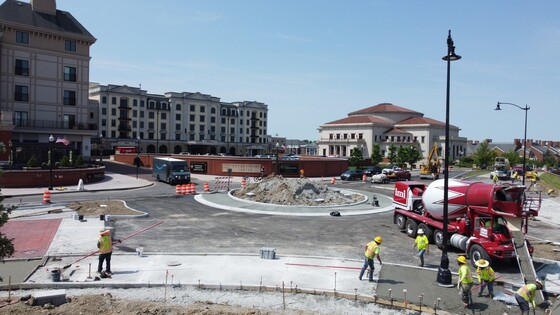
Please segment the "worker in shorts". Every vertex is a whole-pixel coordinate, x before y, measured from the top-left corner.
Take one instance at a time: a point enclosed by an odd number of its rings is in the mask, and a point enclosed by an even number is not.
[[[382,262],[380,258],[379,251],[379,247],[382,242],[382,236],[376,236],[373,241],[369,242],[365,247],[364,260],[364,264],[360,272],[359,276],[359,280],[361,280],[368,266],[369,266],[370,270],[368,274],[369,282],[373,282],[374,261],[373,260],[376,256],[381,266]]]
[[[424,229],[418,229],[417,234],[413,248],[414,249],[415,247],[418,251],[418,256],[420,260],[420,267],[424,267],[424,257],[426,252],[430,253],[429,252],[429,241],[427,237],[424,233]]]

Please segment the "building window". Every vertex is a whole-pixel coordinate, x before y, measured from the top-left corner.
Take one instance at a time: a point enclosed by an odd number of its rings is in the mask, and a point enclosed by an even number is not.
[[[75,115],[64,115],[64,122],[63,122],[65,130],[66,129],[72,129],[75,127],[76,123],[75,119]]]
[[[181,119],[181,114],[176,114],[175,120],[180,121]]]
[[[66,105],[76,105],[76,92],[74,91],[68,90],[64,90],[63,104]]]
[[[104,104],[108,103],[107,102],[107,97],[105,96],[104,95],[101,99],[101,103]]]
[[[215,114],[216,112],[216,110],[213,106],[211,109],[211,114]]]
[[[132,111],[133,117],[137,117],[138,115],[138,111],[136,110],[134,110]]]
[[[114,120],[111,120],[111,127],[116,127],[116,120],[112,119]]]
[[[144,107],[145,105],[145,104],[144,100],[141,100],[140,103],[140,107]]]
[[[16,59],[15,72],[16,75],[29,76],[29,61],[27,60]]]
[[[361,139],[359,140],[363,139],[363,133],[359,133],[358,135],[358,139]]]
[[[29,91],[28,86],[16,85],[15,88],[15,101],[22,101],[27,102],[29,99]]]
[[[200,116],[199,117],[199,121],[201,122],[205,122],[205,117],[206,116],[202,115]]]
[[[181,110],[181,105],[180,104],[176,104],[176,110],[179,111]]]
[[[145,125],[144,126],[144,121],[140,121],[139,127],[142,129],[143,129]]]
[[[102,119],[101,121],[101,125],[104,126],[108,125],[107,124],[107,120],[106,119]]]
[[[195,105],[190,105],[190,111],[193,112],[197,109],[196,108]]]
[[[421,136],[421,143],[424,143],[425,141],[425,136]]]
[[[200,108],[200,112],[205,112],[205,106],[201,106]]]
[[[72,40],[65,40],[65,51],[74,52],[76,52],[76,41]]]
[[[195,120],[195,115],[189,115],[189,121],[194,122]]]
[[[163,123],[163,122],[159,125],[161,126],[160,130],[166,130],[167,128],[167,127],[166,123]]]
[[[64,66],[64,81],[70,81],[75,82],[76,80],[76,67]]]
[[[168,119],[166,117],[166,113],[162,113],[161,112],[160,117],[162,120]]]
[[[175,129],[176,131],[180,131],[181,129],[181,125],[179,124],[175,124]]]
[[[27,32],[16,31],[16,42],[19,43],[25,44],[29,44],[29,33]]]
[[[137,107],[138,105],[138,100],[134,99],[133,102],[133,107]]]
[[[145,112],[144,111],[140,111],[140,118],[144,118],[145,115],[144,114]]]
[[[175,140],[179,141],[180,139],[181,141],[181,134],[180,133],[176,133],[175,136]]]
[[[114,108],[111,109],[111,114],[112,116],[116,116],[116,109]]]
[[[15,126],[21,126],[23,127],[28,126],[28,112],[16,111],[15,110],[13,118],[14,122],[13,122]]]
[[[108,114],[107,113],[107,108],[103,107],[101,110],[101,114],[104,115]]]
[[[154,128],[154,123],[152,122],[148,122],[148,129],[153,130]]]
[[[148,118],[150,119],[154,119],[155,115],[155,113],[153,112],[148,112]]]
[[[117,103],[117,101],[116,97],[112,97],[111,100],[111,104],[116,105]]]

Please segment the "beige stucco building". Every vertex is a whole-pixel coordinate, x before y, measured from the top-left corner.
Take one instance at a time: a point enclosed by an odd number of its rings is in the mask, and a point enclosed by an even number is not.
[[[421,150],[423,159],[419,163],[426,163],[426,158],[435,142],[438,146],[438,153],[441,158],[445,148],[445,123],[424,116],[424,114],[388,103],[383,103],[369,107],[349,113],[347,117],[323,124],[319,128],[318,155],[348,157],[352,149],[357,148],[362,150],[364,158],[370,157],[373,145],[378,144],[384,157],[388,156],[388,149],[391,145],[400,146],[414,146]],[[460,128],[450,125],[450,159],[459,159],[465,152],[467,139],[459,136]]]
[[[39,161],[45,162],[49,146],[49,138],[51,134],[56,139],[63,139],[71,141],[68,145],[53,143],[56,148],[53,154],[55,161],[70,150],[85,157],[90,156],[91,138],[97,134],[97,123],[95,119],[95,105],[89,103],[90,46],[97,40],[68,12],[57,10],[55,0],[33,0],[29,3],[11,0],[7,0],[0,7],[0,119],[1,141],[8,145],[10,157],[25,160],[34,154]],[[6,156],[0,159],[6,162]]]

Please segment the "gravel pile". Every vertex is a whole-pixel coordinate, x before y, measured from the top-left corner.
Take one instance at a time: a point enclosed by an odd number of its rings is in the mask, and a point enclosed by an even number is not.
[[[291,179],[280,176],[269,176],[258,182],[249,184],[244,188],[233,191],[232,195],[241,199],[245,199],[257,202],[282,205],[297,206],[345,205],[365,201],[366,197],[364,195],[340,191],[339,189],[334,189],[324,184],[304,178]]]

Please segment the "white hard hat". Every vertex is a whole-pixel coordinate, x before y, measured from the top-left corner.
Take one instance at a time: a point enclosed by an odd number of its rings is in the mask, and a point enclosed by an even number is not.
[[[418,229],[417,234],[424,234],[424,230],[422,229]]]

